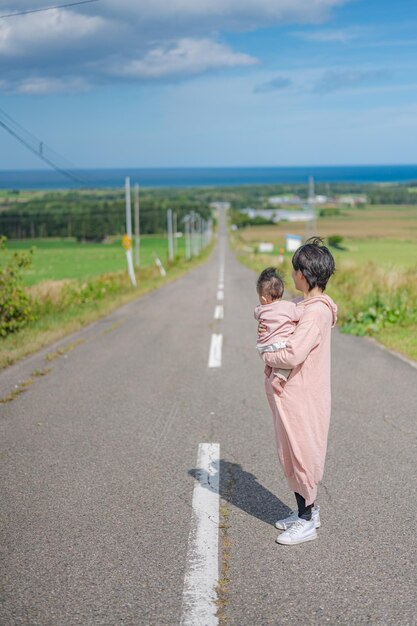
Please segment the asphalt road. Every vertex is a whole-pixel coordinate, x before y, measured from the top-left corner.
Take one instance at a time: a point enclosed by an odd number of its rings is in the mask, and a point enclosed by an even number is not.
[[[417,370],[366,340],[333,333],[333,411],[325,476],[319,492],[322,522],[318,540],[293,547],[276,545],[273,521],[295,504],[276,459],[272,421],[264,394],[262,365],[254,349],[256,326],[252,316],[256,299],[254,274],[237,263],[226,245],[224,319],[214,320],[221,250],[226,241],[222,232],[216,249],[207,263],[173,283],[130,304],[58,345],[66,345],[82,340],[73,350],[48,363],[44,357],[55,345],[0,374],[1,397],[37,369],[52,368],[12,402],[1,405],[1,590],[0,617],[1,625],[174,625],[180,622],[197,448],[200,442],[220,442],[220,489],[228,522],[227,543],[222,529],[219,551],[220,568],[229,563],[223,615],[228,626],[337,624],[416,625],[416,450]],[[211,333],[223,334],[222,366],[207,368]]]

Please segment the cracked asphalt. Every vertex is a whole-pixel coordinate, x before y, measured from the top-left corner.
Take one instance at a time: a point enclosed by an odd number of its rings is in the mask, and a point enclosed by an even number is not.
[[[273,522],[295,504],[276,459],[272,421],[264,394],[262,365],[254,349],[256,326],[252,316],[256,299],[254,274],[239,264],[226,248],[224,320],[214,320],[219,262],[219,244],[208,262],[177,281],[122,308],[106,318],[0,374],[0,396],[4,396],[36,369],[52,368],[11,402],[0,405],[1,475],[1,589],[0,620],[1,625],[168,625],[179,624],[197,450],[199,442],[220,442],[221,493],[229,508],[228,551],[230,558],[224,613],[228,626],[338,624],[415,625],[416,547],[415,516],[416,506],[417,370],[366,340],[333,332],[333,408],[325,476],[319,491],[322,524],[317,541],[290,547],[276,544]],[[220,369],[207,368],[211,332],[223,333],[223,361]],[[85,340],[52,362],[45,361],[46,354],[80,339]]]

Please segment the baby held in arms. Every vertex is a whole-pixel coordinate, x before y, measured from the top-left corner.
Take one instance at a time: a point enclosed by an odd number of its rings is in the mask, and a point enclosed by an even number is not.
[[[284,284],[282,278],[275,267],[269,267],[262,271],[257,281],[257,291],[260,303],[255,309],[254,315],[256,320],[263,325],[265,331],[258,336],[257,347],[259,353],[272,352],[287,347],[285,340],[290,337],[302,315],[301,309],[292,302],[281,300],[284,292]],[[280,395],[282,392],[281,382],[286,382],[292,370],[277,368],[273,370],[274,376],[273,387]],[[272,369],[267,365],[265,374],[270,375]]]

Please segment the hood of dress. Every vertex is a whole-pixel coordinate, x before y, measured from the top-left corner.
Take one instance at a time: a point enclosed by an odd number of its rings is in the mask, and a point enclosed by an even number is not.
[[[308,299],[304,299],[297,303],[306,307],[318,302],[321,302],[327,306],[331,310],[333,317],[332,327],[336,326],[337,318],[337,306],[334,302],[328,295],[324,294],[319,295]]]

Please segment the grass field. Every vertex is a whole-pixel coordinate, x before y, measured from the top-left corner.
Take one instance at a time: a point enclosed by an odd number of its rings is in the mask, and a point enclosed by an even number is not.
[[[417,206],[371,206],[365,209],[347,210],[345,215],[322,218],[318,218],[318,234],[325,238],[332,235],[340,235],[344,237],[343,246],[346,250],[340,251],[334,251],[337,262],[349,262],[360,263],[371,261],[386,267],[407,267],[417,264]],[[279,248],[285,245],[285,234],[290,233],[305,236],[306,226],[303,222],[290,223],[286,222],[270,226],[253,226],[238,231],[242,241],[250,246],[256,247],[258,243],[262,241],[274,243],[277,253]]]
[[[410,267],[417,264],[417,242],[405,241],[390,239],[379,239],[375,238],[361,239],[348,238],[343,242],[346,249],[342,251],[336,249],[332,249],[336,262],[337,266],[352,263],[365,263],[371,261],[379,265],[387,268],[404,267]],[[274,251],[278,254],[280,247],[285,245],[284,241],[279,240],[277,245],[275,235],[272,229],[269,234],[264,231],[260,233],[253,232],[258,228],[254,227],[251,231],[249,241],[245,234],[247,233],[242,233],[242,240],[246,243],[251,244],[255,250],[258,242],[262,241],[274,243]],[[293,254],[286,254],[290,259]],[[320,229],[319,234],[323,236]]]
[[[8,241],[7,248],[10,252],[28,250],[32,247],[35,248],[32,266],[24,272],[24,281],[27,286],[32,286],[43,281],[73,279],[81,280],[107,273],[126,269],[126,256],[120,238],[107,244],[91,243],[79,243],[74,240],[62,239],[36,239],[32,240]],[[141,248],[140,257],[142,266],[146,267],[154,264],[153,253],[157,254],[163,263],[167,260],[168,246],[166,237],[149,235],[141,238]],[[178,240],[178,254],[184,256],[184,237]],[[0,257],[0,263],[5,262],[5,256],[3,253]]]

